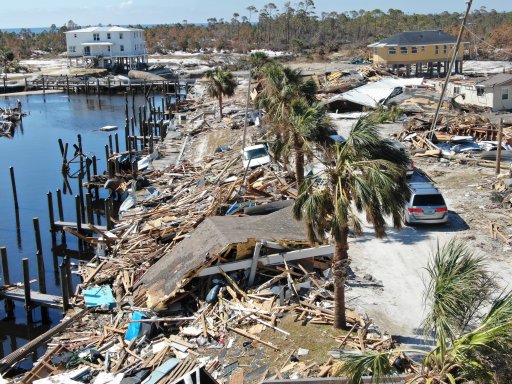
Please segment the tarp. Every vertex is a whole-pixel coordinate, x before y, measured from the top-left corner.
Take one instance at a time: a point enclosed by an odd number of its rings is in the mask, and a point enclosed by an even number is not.
[[[390,78],[386,78],[373,82],[372,82],[330,98],[327,103],[331,103],[337,101],[347,101],[364,106],[372,108],[376,108],[378,104],[383,104],[388,99],[393,96],[400,94],[405,86],[418,86],[423,84],[423,78],[406,78],[402,79]]]

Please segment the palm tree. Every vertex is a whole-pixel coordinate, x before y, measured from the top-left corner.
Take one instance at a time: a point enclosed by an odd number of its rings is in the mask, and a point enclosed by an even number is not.
[[[256,51],[256,52],[251,53],[249,60],[250,65],[252,66],[252,70],[254,79],[259,80],[263,77],[263,66],[272,60],[269,57],[266,53],[260,51]]]
[[[294,150],[295,164],[295,172],[297,185],[301,185],[304,180],[304,166],[306,153],[311,157],[313,153],[312,146],[312,142],[327,144],[328,136],[337,133],[332,127],[331,120],[327,117],[325,105],[317,102],[311,105],[303,99],[298,99],[291,102],[290,115],[290,129],[291,127],[290,143]]]
[[[343,145],[336,144],[331,157],[326,159],[323,177],[307,177],[300,189],[293,208],[294,216],[298,219],[303,219],[311,227],[308,232],[311,236],[310,241],[315,242],[329,232],[335,245],[332,265],[334,281],[335,314],[334,327],[340,329],[346,327],[344,286],[348,267],[348,236],[351,229],[357,236],[362,234],[362,223],[360,215],[365,213],[367,221],[372,224],[377,237],[381,238],[385,235],[386,225],[386,216],[391,216],[393,226],[397,229],[401,229],[403,209],[410,195],[410,191],[405,176],[405,168],[408,162],[408,156],[395,147],[391,140],[381,138],[372,119],[368,117],[363,117],[357,121]]]
[[[442,248],[438,247],[431,261],[426,269],[430,279],[426,288],[425,299],[430,306],[429,312],[424,323],[425,331],[433,335],[436,345],[430,352],[416,351],[424,354],[421,364],[421,368],[407,378],[407,383],[508,383],[510,378],[512,343],[512,291],[496,295],[496,283],[493,277],[486,269],[486,260],[477,256],[462,242],[453,239]],[[360,376],[371,371],[375,383],[397,373],[391,357],[396,356],[398,351],[389,351],[358,354],[343,354],[338,373],[350,377],[353,383],[360,383]],[[483,312],[483,308],[488,308],[487,313]]]
[[[312,81],[304,81],[300,70],[295,70],[275,62],[269,62],[263,68],[262,90],[258,95],[256,101],[257,107],[266,110],[266,118],[270,123],[271,128],[276,137],[276,157],[282,157],[285,163],[287,159],[286,147],[293,135],[294,129],[291,124],[292,105],[294,101],[302,100],[311,106],[315,101],[316,84]],[[301,182],[300,173],[297,182],[298,186]],[[293,147],[301,146],[298,144]]]
[[[233,76],[233,74],[220,68],[216,68],[215,70],[206,72],[206,76],[208,80],[207,87],[207,91],[210,97],[214,97],[218,99],[220,112],[220,117],[222,120],[223,114],[223,96],[229,97],[233,95],[235,90],[237,86],[237,83]]]

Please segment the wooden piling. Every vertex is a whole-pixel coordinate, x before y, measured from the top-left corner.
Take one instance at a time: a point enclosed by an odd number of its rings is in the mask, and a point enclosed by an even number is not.
[[[113,155],[113,144],[112,135],[110,134],[108,135],[109,149],[109,154],[110,156]]]
[[[87,193],[86,196],[86,210],[88,221],[88,223],[94,225],[93,205],[92,204],[92,197],[91,193]]]
[[[32,314],[31,293],[30,283],[29,268],[29,262],[28,258],[23,258],[22,261],[23,278],[24,286],[24,299],[25,307],[27,318],[27,322],[33,322]]]
[[[38,217],[33,217],[33,224],[37,251],[36,252],[37,260],[38,274],[39,288],[39,292],[46,293],[45,270],[44,265],[42,245],[40,231],[39,221]]]
[[[78,146],[79,156],[80,168],[80,172],[84,172],[83,155],[82,157],[83,152],[82,143],[82,139],[80,134],[78,134],[77,137]]]
[[[129,151],[129,134],[130,136],[129,127],[129,119],[126,119],[125,122],[125,150],[128,151]]]
[[[6,247],[1,246],[0,249],[0,253],[2,269],[3,285],[7,286],[11,284],[10,279],[8,263],[7,251]],[[14,315],[14,302],[8,299],[4,299],[4,306],[7,317],[12,318]]]
[[[11,182],[13,195],[15,210],[18,211],[19,209],[17,193],[15,178],[14,171],[14,169],[11,165],[9,169],[10,171]]]
[[[42,77],[42,85],[43,95],[45,95],[45,83],[44,74]]]
[[[92,161],[87,157],[85,160],[86,175],[86,179],[89,184],[91,181],[91,169],[90,169]],[[90,187],[88,189],[90,192]]]
[[[82,234],[82,221],[80,198],[78,195],[75,195],[75,204],[76,218],[77,232],[78,234]],[[83,248],[83,241],[80,239],[78,239],[79,249],[82,250]]]
[[[106,198],[108,199],[105,199],[104,204],[105,213],[106,223],[107,230],[110,230],[112,227],[111,215],[110,208],[110,198]]]
[[[70,91],[69,84],[69,78],[67,74],[66,77],[66,91],[69,96]]]
[[[133,117],[131,117],[131,135],[134,136],[135,136],[135,118]]]
[[[60,189],[56,189],[58,190],[56,192],[57,196],[58,212],[60,221],[64,221],[64,215],[62,199],[62,194]],[[53,213],[53,206],[52,208],[52,215]]]
[[[118,133],[115,133],[114,136],[115,149],[115,153],[118,154],[120,152],[119,149],[119,137]]]
[[[81,171],[78,176],[78,190],[80,201],[81,212],[85,212],[85,202],[83,186],[83,174]]]
[[[109,167],[109,161],[110,155],[109,146],[107,143],[105,146],[105,153],[106,169],[108,173]]]
[[[67,279],[66,280],[68,288],[68,296],[71,297],[73,296],[73,287],[71,269],[71,264],[70,257],[66,255],[63,259],[63,260],[66,270]]]
[[[69,308],[69,296],[67,280],[66,272],[66,268],[64,262],[60,264],[60,266],[61,288],[62,292],[63,308],[64,315]]]

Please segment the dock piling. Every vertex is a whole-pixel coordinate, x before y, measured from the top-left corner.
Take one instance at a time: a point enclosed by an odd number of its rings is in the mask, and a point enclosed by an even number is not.
[[[22,261],[23,278],[24,286],[24,297],[25,307],[27,318],[27,322],[32,323],[33,321],[32,313],[31,296],[30,282],[29,271],[29,262],[28,258],[23,258]]]
[[[17,212],[19,209],[17,193],[15,178],[14,169],[11,165],[9,169],[10,170],[10,174],[12,187],[13,196],[15,209]]]
[[[0,249],[0,253],[2,269],[3,286],[7,286],[11,284],[10,279],[8,263],[7,251],[6,247],[1,246]],[[4,299],[4,307],[8,318],[14,318],[14,302],[8,299]]]

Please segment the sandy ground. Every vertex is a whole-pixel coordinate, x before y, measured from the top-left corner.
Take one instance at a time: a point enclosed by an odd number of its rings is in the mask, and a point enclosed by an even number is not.
[[[488,211],[493,203],[489,199],[489,190],[475,188],[478,184],[493,176],[493,169],[468,167],[454,164],[446,166],[441,163],[423,162],[417,165],[430,175],[441,189],[450,210],[450,216],[448,224],[441,226],[423,226],[405,227],[400,231],[390,230],[386,239],[382,240],[375,239],[370,226],[365,226],[365,235],[360,238],[351,238],[350,246],[351,267],[357,277],[367,276],[363,283],[350,282],[347,293],[348,305],[363,313],[367,313],[381,329],[406,338],[409,343],[421,342],[423,332],[421,325],[425,312],[423,297],[426,273],[425,268],[438,243],[441,247],[454,237],[462,239],[478,254],[484,256],[488,262],[488,269],[496,275],[502,287],[506,288],[512,276],[512,264],[507,256],[512,253],[511,247],[490,238],[487,231],[483,231],[478,223],[483,211]],[[421,176],[415,175],[417,181]]]

